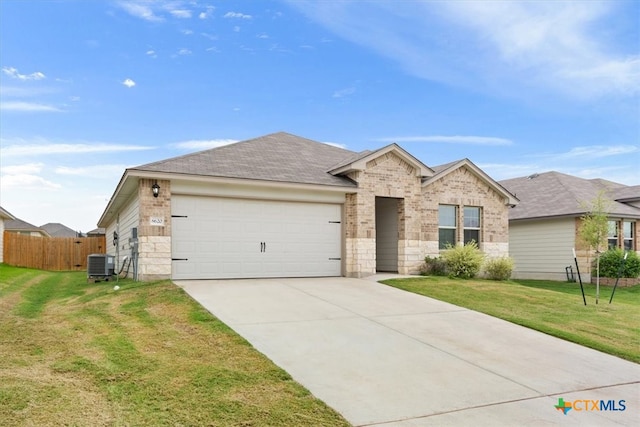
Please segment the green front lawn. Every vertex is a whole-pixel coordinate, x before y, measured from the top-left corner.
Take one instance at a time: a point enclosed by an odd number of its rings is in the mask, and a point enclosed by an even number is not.
[[[608,303],[612,288],[601,286],[599,304],[595,305],[595,285],[585,285],[586,300],[588,305],[584,306],[579,284],[573,283],[527,280],[518,280],[503,282],[477,279],[465,280],[431,276],[416,278],[387,280],[383,282],[388,285],[430,297],[484,313],[564,339],[636,362],[640,362],[640,286],[629,288],[617,288],[612,304]]]
[[[113,290],[114,282],[86,283],[86,274],[81,272],[61,273],[10,267],[0,263],[0,421],[7,426],[33,425],[116,426],[227,426],[349,425],[342,417],[313,396],[287,374],[191,299],[185,292],[168,281],[149,283],[121,281],[119,291]]]

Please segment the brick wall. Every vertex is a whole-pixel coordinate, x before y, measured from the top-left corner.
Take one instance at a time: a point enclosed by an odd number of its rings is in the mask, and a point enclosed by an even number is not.
[[[140,179],[138,188],[139,206],[139,216],[140,220],[138,230],[139,249],[138,262],[138,280],[150,280],[167,279],[171,277],[171,186],[169,180]],[[155,182],[160,186],[160,192],[158,197],[153,197],[152,187]]]
[[[459,243],[463,243],[463,206],[470,206],[481,207],[480,249],[490,256],[503,256],[508,255],[508,206],[504,196],[494,190],[467,167],[463,166],[427,186],[422,189],[423,215],[424,220],[421,226],[421,240],[425,241],[428,252],[424,255],[438,256],[438,208],[440,204],[445,204],[458,206],[458,223],[457,238]]]
[[[345,205],[346,260],[345,265],[347,277],[361,277],[374,274],[376,270],[375,240],[376,236],[375,211],[375,197],[388,197],[402,199],[399,204],[399,230],[398,271],[402,274],[416,272],[423,256],[419,249],[420,225],[421,221],[420,210],[421,206],[420,179],[416,174],[415,168],[391,151],[367,163],[365,170],[350,173],[348,177],[358,182],[359,192],[347,195]]]

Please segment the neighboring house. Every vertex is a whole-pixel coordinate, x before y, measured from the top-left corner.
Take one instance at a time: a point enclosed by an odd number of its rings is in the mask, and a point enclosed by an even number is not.
[[[637,251],[640,249],[640,242],[637,232],[640,215],[640,186],[629,186],[600,179],[585,179],[556,172],[548,172],[524,177],[500,181],[503,186],[519,198],[520,204],[509,212],[509,252],[515,263],[514,277],[519,278],[561,280],[566,280],[566,267],[571,265],[575,275],[575,265],[572,249],[576,249],[583,280],[590,281],[589,261],[594,260],[594,254],[579,237],[582,216],[586,214],[591,204],[601,191],[605,191],[604,196],[611,201],[609,228],[609,247],[614,247]]]
[[[4,239],[5,221],[11,220],[15,220],[14,216],[0,206],[0,263],[4,262],[3,261],[4,242],[3,241]]]
[[[52,237],[81,237],[79,233],[60,223],[48,223],[39,227],[44,230]]]
[[[6,221],[4,225],[7,232],[11,232],[38,237],[51,237],[45,230],[38,227],[20,219],[16,218],[15,219]]]
[[[107,250],[120,259],[138,250],[138,279],[145,280],[163,278],[183,279],[335,276],[361,277],[384,271],[406,274],[418,272],[426,255],[437,256],[446,243],[460,243],[472,239],[477,240],[481,249],[493,256],[506,255],[508,251],[508,211],[518,200],[467,159],[431,169],[394,143],[378,150],[358,153],[285,133],[276,133],[246,141],[128,169],[124,173],[97,226],[106,228]]]
[[[106,234],[106,230],[103,228],[96,228],[86,233],[87,237],[94,237],[103,236]]]

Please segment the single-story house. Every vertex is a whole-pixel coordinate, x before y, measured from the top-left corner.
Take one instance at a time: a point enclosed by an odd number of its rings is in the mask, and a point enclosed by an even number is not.
[[[5,221],[12,220],[16,218],[0,206],[0,263],[4,262],[3,261],[4,242],[3,241],[4,239]]]
[[[510,255],[515,261],[514,278],[530,279],[567,280],[566,267],[571,266],[575,276],[576,272],[572,249],[575,248],[583,281],[590,281],[589,262],[595,259],[595,253],[578,237],[583,215],[587,213],[591,204],[601,191],[605,191],[604,195],[611,203],[609,210],[609,246],[636,251],[640,250],[640,240],[636,230],[640,219],[640,186],[629,186],[601,179],[585,179],[553,171],[500,181],[500,183],[520,200],[519,205],[509,211],[509,241]]]
[[[5,231],[10,232],[37,237],[51,237],[46,230],[43,229],[18,218],[13,218],[15,219],[5,221],[4,228],[5,226]]]
[[[182,279],[333,276],[361,277],[384,271],[406,274],[418,272],[426,255],[437,256],[445,244],[476,240],[482,250],[491,256],[507,255],[508,251],[508,210],[518,202],[515,197],[467,159],[431,168],[397,145],[392,144],[374,151],[355,152],[281,132],[241,142],[127,169],[97,224],[106,229],[108,252],[121,258],[137,254],[137,275],[140,280],[165,278]]]
[[[78,232],[60,223],[48,223],[39,227],[44,230],[52,237],[81,237]]]
[[[106,234],[106,230],[103,228],[96,228],[86,233],[87,237],[94,237],[103,236]]]

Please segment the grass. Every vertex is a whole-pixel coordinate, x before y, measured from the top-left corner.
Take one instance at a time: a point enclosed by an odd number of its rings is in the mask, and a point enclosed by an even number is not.
[[[638,363],[640,359],[640,286],[628,288],[617,288],[612,304],[608,303],[612,288],[601,288],[599,305],[595,305],[595,285],[585,285],[585,292],[588,306],[584,305],[579,285],[574,283],[528,280],[508,281],[502,282],[478,279],[464,280],[431,276],[418,278],[388,280],[383,282],[394,287],[430,297],[493,316]]]
[[[190,426],[194,425],[229,426],[349,425],[342,417],[315,397],[221,322],[197,304],[183,291],[168,281],[145,283],[120,281],[121,290],[113,291],[113,282],[87,284],[85,273],[55,273],[0,265],[0,406],[0,419],[3,425],[146,426]]]

